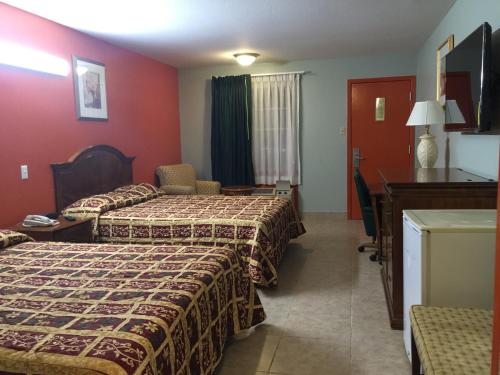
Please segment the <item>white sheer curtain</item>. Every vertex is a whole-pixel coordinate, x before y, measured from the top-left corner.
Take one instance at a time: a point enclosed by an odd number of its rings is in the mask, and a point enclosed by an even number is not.
[[[251,78],[252,86],[252,141],[254,168],[256,184],[273,184],[278,180],[290,180],[293,185],[300,184],[299,126],[300,118],[300,84],[301,74],[286,74],[263,76],[256,76]]]

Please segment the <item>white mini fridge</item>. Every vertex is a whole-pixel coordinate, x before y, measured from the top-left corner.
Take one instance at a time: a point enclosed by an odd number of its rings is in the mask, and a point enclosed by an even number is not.
[[[404,343],[407,354],[411,361],[411,330],[409,316],[410,306],[417,304],[438,306],[484,308],[491,309],[493,305],[493,298],[496,222],[496,210],[404,210],[403,215],[403,258],[404,298],[403,302],[404,326]]]

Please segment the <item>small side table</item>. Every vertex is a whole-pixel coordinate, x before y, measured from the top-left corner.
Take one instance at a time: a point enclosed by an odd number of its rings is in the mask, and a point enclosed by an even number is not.
[[[255,187],[251,186],[242,185],[238,185],[236,186],[230,186],[222,187],[221,190],[224,195],[229,196],[242,196],[251,195]]]
[[[92,219],[77,219],[73,221],[68,221],[62,215],[56,219],[61,223],[59,225],[46,227],[24,227],[21,222],[10,228],[11,230],[23,233],[28,235],[37,241],[73,242],[83,243],[86,242],[92,242]]]

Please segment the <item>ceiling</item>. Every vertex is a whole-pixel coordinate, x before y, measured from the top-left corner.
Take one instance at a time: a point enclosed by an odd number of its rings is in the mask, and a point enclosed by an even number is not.
[[[456,0],[141,0],[87,0],[83,3],[65,0],[4,0],[3,2],[129,49],[179,68],[198,67],[234,63],[232,54],[245,51],[258,52],[261,56],[257,62],[281,62],[306,59],[321,59],[412,51],[419,48]]]

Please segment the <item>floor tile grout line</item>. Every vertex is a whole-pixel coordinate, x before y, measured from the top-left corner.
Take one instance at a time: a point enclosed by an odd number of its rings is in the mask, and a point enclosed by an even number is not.
[[[278,342],[274,350],[271,361],[270,362],[269,367],[267,370],[268,373],[270,373],[272,366],[276,356],[276,354],[281,343],[281,341],[284,336],[282,332],[281,331]],[[290,313],[288,311],[285,320],[285,322],[288,318]]]
[[[273,353],[272,358],[270,362],[269,366],[267,370],[268,373],[272,372],[271,371],[272,366],[276,356],[276,354],[280,345],[283,335],[282,337],[281,335],[276,346]]]

